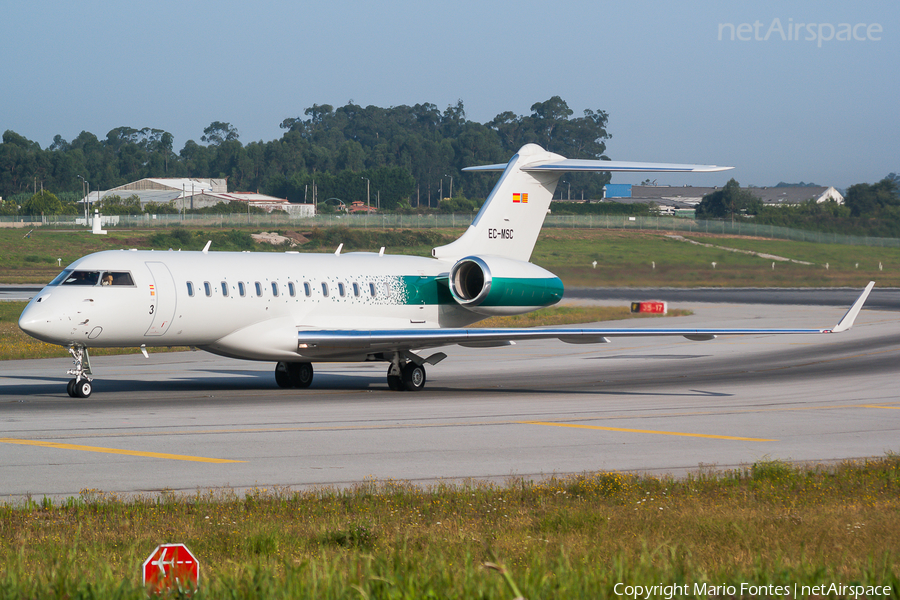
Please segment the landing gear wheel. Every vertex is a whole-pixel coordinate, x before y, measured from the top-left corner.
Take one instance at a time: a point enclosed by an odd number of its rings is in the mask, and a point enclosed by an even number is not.
[[[87,398],[91,395],[92,391],[92,383],[85,379],[84,379],[74,385],[75,397],[82,398]]]
[[[276,364],[275,373],[275,381],[279,388],[291,388],[292,386],[291,378],[287,370],[286,363],[280,362]]]
[[[407,391],[420,391],[424,389],[426,378],[425,370],[423,365],[417,365],[411,362],[405,365],[402,369],[402,381],[404,386]]]
[[[287,369],[292,386],[298,388],[308,388],[313,380],[313,368],[311,363],[305,362],[298,363],[287,363]]]
[[[402,380],[402,377],[398,375],[391,375],[391,368],[388,369],[387,380],[388,385],[390,390],[395,391],[405,391],[405,387]]]
[[[281,388],[306,388],[310,386],[313,378],[313,368],[310,362],[278,362],[275,369],[275,378],[277,385]]]
[[[90,396],[92,392],[90,360],[87,347],[78,345],[73,345],[66,348],[73,359],[73,368],[68,370],[67,374],[76,376],[67,383],[67,392],[70,397],[77,398],[86,398]]]

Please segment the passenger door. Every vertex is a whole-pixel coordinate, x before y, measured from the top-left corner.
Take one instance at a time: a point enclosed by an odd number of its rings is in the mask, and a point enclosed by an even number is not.
[[[176,311],[176,286],[172,275],[167,266],[161,262],[148,262],[146,264],[154,281],[150,290],[149,307],[149,312],[151,316],[151,323],[144,336],[163,336],[170,326]]]

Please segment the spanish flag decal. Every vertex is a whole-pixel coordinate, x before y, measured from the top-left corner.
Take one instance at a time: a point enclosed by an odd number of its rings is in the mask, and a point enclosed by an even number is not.
[[[528,193],[513,193],[513,203],[528,203]]]
[[[155,288],[153,284],[150,284],[149,289],[150,287],[150,293],[151,297],[155,296]]]

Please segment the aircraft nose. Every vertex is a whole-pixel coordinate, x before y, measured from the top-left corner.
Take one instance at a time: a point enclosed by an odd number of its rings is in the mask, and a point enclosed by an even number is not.
[[[40,340],[53,343],[54,339],[53,332],[55,328],[53,325],[59,321],[59,315],[54,315],[42,305],[43,298],[40,298],[28,304],[18,320],[18,325],[21,330],[33,337]]]

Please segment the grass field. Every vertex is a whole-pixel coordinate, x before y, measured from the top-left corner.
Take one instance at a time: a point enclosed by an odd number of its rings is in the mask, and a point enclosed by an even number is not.
[[[695,240],[725,247],[758,251],[813,263],[809,265],[779,262],[772,268],[772,260],[677,241],[663,232],[592,229],[547,229],[542,232],[531,260],[557,274],[568,286],[698,287],[824,287],[839,286],[862,287],[872,279],[881,287],[900,286],[900,249],[836,245],[730,237],[688,236]],[[0,229],[0,283],[47,283],[66,265],[89,252],[119,248],[201,250],[208,239],[213,241],[212,250],[237,250],[282,251],[286,248],[251,242],[247,231],[213,229],[193,230],[172,229],[112,231],[106,236],[95,236],[85,231],[58,231],[37,229],[26,239],[20,230]],[[336,228],[309,232],[310,242],[295,249],[303,251],[332,251],[343,241],[345,252],[354,250],[377,251],[384,245],[388,254],[411,254],[429,257],[431,248],[457,238],[463,230],[374,230]]]
[[[698,241],[728,248],[746,249],[814,263],[810,266],[778,261],[772,269],[772,260],[722,249],[700,246],[676,240],[665,233],[606,230],[553,230],[544,230],[536,247],[532,261],[554,272],[569,286],[602,287],[607,286],[642,287],[864,287],[868,281],[875,280],[880,287],[900,285],[900,249],[820,244],[727,237],[684,236]]]
[[[140,565],[159,543],[184,542],[201,561],[201,598],[530,598],[617,598],[616,585],[662,586],[648,597],[665,599],[664,585],[687,585],[688,592],[673,597],[781,597],[785,594],[696,593],[696,586],[787,586],[792,587],[827,585],[892,586],[890,594],[862,594],[868,598],[897,598],[900,584],[900,458],[890,455],[881,460],[802,468],[769,459],[729,473],[699,472],[681,480],[614,473],[600,473],[493,484],[437,485],[426,490],[403,482],[365,482],[347,490],[323,489],[305,492],[258,488],[241,494],[229,491],[123,499],[91,489],[60,503],[36,497],[21,505],[0,508],[0,598],[142,598]]]

